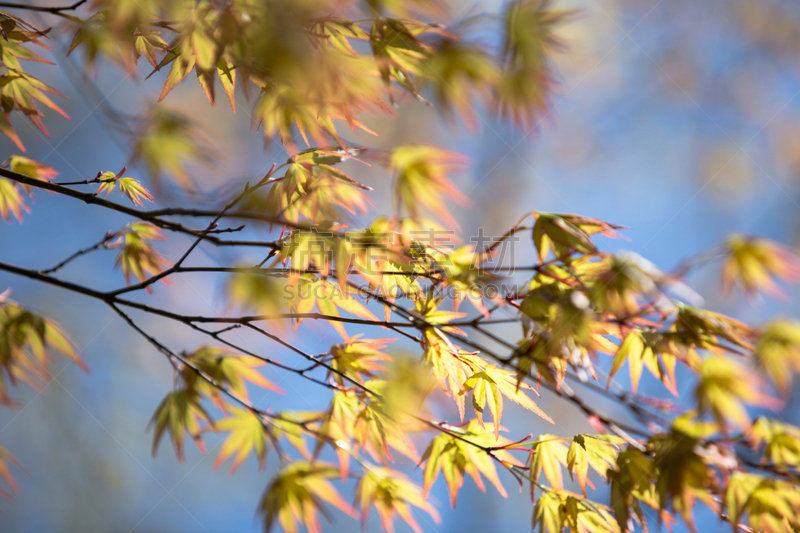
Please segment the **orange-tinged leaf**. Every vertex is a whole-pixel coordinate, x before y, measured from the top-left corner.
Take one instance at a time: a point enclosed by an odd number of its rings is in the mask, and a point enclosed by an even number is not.
[[[183,357],[195,368],[183,367],[181,375],[187,386],[214,400],[218,405],[222,405],[219,386],[224,387],[241,398],[248,399],[247,383],[282,394],[285,392],[265,378],[256,368],[265,365],[264,361],[252,356],[240,353],[230,349],[210,346],[200,346]],[[214,381],[214,386],[196,373],[196,369],[201,371],[208,378]]]
[[[231,412],[231,416],[215,422],[214,429],[220,432],[228,432],[228,436],[222,445],[213,468],[218,468],[229,458],[236,455],[228,473],[233,473],[251,452],[255,454],[259,463],[259,469],[263,470],[266,463],[267,443],[267,435],[263,420],[255,412],[230,406],[226,408]]]
[[[152,224],[144,222],[136,222],[128,225],[124,230],[119,233],[120,237],[109,245],[121,249],[114,264],[121,267],[127,284],[131,284],[131,277],[140,282],[161,272],[167,268],[167,262],[159,252],[152,246],[151,242],[165,239],[160,229]],[[164,277],[161,281],[168,284],[168,280]]]
[[[32,312],[7,297],[8,291],[0,297],[0,404],[11,404],[12,400],[8,396],[5,380],[6,374],[11,384],[22,381],[36,388],[43,386],[51,379],[50,370],[53,354],[59,353],[77,364],[88,373],[88,368],[78,354],[73,343],[55,321]]]
[[[143,199],[152,203],[154,199],[147,189],[136,179],[129,177],[118,177],[126,170],[124,169],[117,174],[106,172],[102,173],[99,179],[101,183],[97,193],[107,195],[118,186],[122,195],[127,197],[136,205],[140,207],[144,207]]]
[[[164,86],[159,96],[158,101],[162,101],[173,88],[187,77],[190,72],[195,68],[195,60],[194,56],[187,57],[179,48],[170,52],[158,67],[160,68],[171,62],[172,64]]]
[[[446,427],[447,431],[438,435],[433,439],[424,453],[422,459],[425,463],[423,487],[423,497],[427,497],[429,490],[441,471],[446,481],[451,499],[451,506],[455,508],[458,490],[462,487],[465,473],[470,476],[481,491],[485,491],[482,475],[486,477],[504,497],[508,497],[497,474],[495,460],[480,447],[494,447],[493,455],[506,464],[521,467],[525,465],[501,447],[513,443],[502,436],[498,441],[494,436],[494,428],[484,428],[474,419],[465,427]],[[460,436],[470,442],[465,442],[452,435]]]
[[[531,479],[537,481],[542,473],[543,473],[550,487],[557,490],[563,489],[563,478],[561,470],[562,466],[567,466],[567,459],[568,449],[564,439],[547,434],[538,436],[539,437],[532,447],[531,472]]]
[[[604,479],[606,479],[608,470],[616,465],[616,457],[620,450],[619,446],[625,444],[624,439],[605,435],[576,435],[570,445],[567,456],[567,468],[571,475],[577,476],[582,492],[586,495],[586,483],[592,484],[587,477],[590,465],[594,471]]]
[[[201,452],[205,450],[200,436],[201,430],[199,424],[203,420],[213,425],[212,419],[200,404],[200,397],[196,391],[188,389],[174,391],[168,394],[156,409],[150,423],[154,428],[154,434],[152,452],[154,456],[165,432],[169,434],[179,461],[184,462],[184,433],[188,434],[194,440]]]
[[[0,447],[0,480],[3,480],[11,493],[16,493],[18,490],[18,485],[11,472],[11,465],[19,466],[19,464],[14,456],[4,448]],[[8,498],[10,496],[8,491],[1,487],[0,488],[0,497]]]
[[[401,473],[378,467],[368,467],[356,490],[356,499],[360,504],[362,525],[365,525],[369,517],[370,506],[374,506],[381,521],[383,528],[390,532],[393,531],[393,521],[398,515],[417,533],[422,531],[412,513],[411,507],[415,507],[428,513],[436,524],[440,523],[439,515],[435,508],[423,497],[421,489],[406,478]]]
[[[450,226],[454,226],[455,222],[444,202],[444,197],[448,197],[460,203],[467,203],[467,198],[460,193],[447,175],[460,171],[466,162],[463,156],[437,147],[420,145],[408,145],[395,148],[392,154],[390,165],[395,174],[395,193],[399,201],[406,207],[413,218],[420,217],[420,207],[434,213]]]
[[[9,215],[14,215],[18,222],[22,222],[23,212],[31,212],[26,200],[33,200],[33,187],[29,185],[24,185],[2,178],[0,182],[0,217],[7,222],[11,219]],[[11,171],[28,176],[34,179],[45,181],[49,181],[58,175],[58,171],[52,167],[29,158],[17,155],[12,155],[3,163]]]
[[[734,285],[739,285],[747,296],[751,296],[760,291],[774,296],[782,294],[774,280],[797,281],[800,277],[800,258],[797,253],[778,244],[765,239],[733,235],[725,243],[725,257],[722,266],[722,281],[724,293],[730,293]]]
[[[757,375],[752,372],[748,372],[739,365],[729,360],[711,355],[704,360],[699,370],[699,379],[695,393],[699,412],[711,411],[715,419],[721,424],[729,422],[742,429],[750,429],[750,417],[744,404],[756,405],[775,408],[779,406],[779,402],[762,392],[763,384]]]
[[[471,390],[473,394],[473,405],[479,422],[482,423],[482,413],[487,402],[495,424],[496,439],[499,438],[499,426],[502,415],[503,401],[501,397],[505,396],[519,405],[537,414],[549,422],[553,423],[552,419],[543,412],[523,391],[524,388],[533,389],[524,385],[518,386],[516,376],[513,372],[497,368],[492,365],[480,371],[476,372],[466,379],[463,385],[465,392]]]
[[[800,371],[800,323],[786,319],[779,319],[766,326],[762,331],[756,347],[756,363],[758,367],[776,386],[783,396],[788,396],[791,389],[793,373]]]
[[[232,109],[235,114],[236,112],[235,92],[236,78],[236,72],[232,65],[221,59],[217,65],[217,73]]]
[[[270,532],[277,523],[286,533],[295,533],[299,524],[305,526],[310,533],[320,533],[318,514],[322,513],[327,517],[326,512],[321,503],[328,503],[355,518],[355,511],[344,500],[328,480],[339,476],[339,471],[331,465],[321,462],[310,463],[294,462],[278,472],[263,495],[258,511],[264,516],[265,530]]]

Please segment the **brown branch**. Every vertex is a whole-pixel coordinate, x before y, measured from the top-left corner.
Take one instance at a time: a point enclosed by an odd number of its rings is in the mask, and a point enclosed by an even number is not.
[[[38,271],[42,274],[49,275],[56,272],[74,260],[83,255],[99,249],[106,249],[110,240],[117,236],[119,232],[107,232],[104,238],[93,245],[87,248],[79,250],[74,253],[56,265],[48,269]]]
[[[26,175],[14,172],[4,168],[0,168],[0,176],[4,177],[21,184],[38,188],[83,201],[88,204],[100,206],[150,223],[160,228],[197,237],[201,235],[204,240],[218,246],[251,246],[268,247],[274,249],[280,249],[280,243],[265,241],[239,241],[225,240],[209,235],[205,235],[202,230],[188,228],[178,223],[162,219],[157,211],[148,211],[132,208],[103,198],[94,193],[81,192],[58,184],[32,178]],[[284,225],[291,224],[280,221]]]
[[[72,4],[65,6],[54,6],[50,7],[42,6],[35,6],[24,4],[9,2],[0,2],[0,8],[18,9],[30,11],[50,13],[55,15],[64,16],[63,12],[75,10],[88,1],[89,0],[79,0]]]
[[[273,164],[269,172],[253,187],[247,182],[242,192],[222,208],[215,217],[208,225],[206,229],[199,233],[195,240],[173,266],[144,280],[137,284],[111,292],[115,296],[125,293],[145,289],[157,281],[166,277],[177,271],[192,252],[208,234],[211,231],[216,227],[218,222],[224,215],[227,211],[236,205],[247,196],[265,184],[275,170],[275,165]]]

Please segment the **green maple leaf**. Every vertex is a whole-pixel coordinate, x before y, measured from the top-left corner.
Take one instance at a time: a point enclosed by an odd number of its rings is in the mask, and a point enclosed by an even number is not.
[[[201,452],[205,451],[200,435],[201,431],[199,424],[202,420],[213,425],[211,417],[200,404],[200,396],[195,390],[187,389],[170,392],[162,401],[157,408],[150,422],[154,429],[152,452],[154,456],[159,444],[165,433],[169,435],[179,461],[184,461],[184,434],[188,434],[196,443]]]

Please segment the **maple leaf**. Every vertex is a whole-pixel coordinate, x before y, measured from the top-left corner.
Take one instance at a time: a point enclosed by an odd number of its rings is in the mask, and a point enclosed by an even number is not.
[[[220,43],[217,38],[219,34],[213,27],[220,23],[216,10],[197,8],[191,11],[191,16],[181,24],[178,30],[179,37],[159,64],[153,66],[159,70],[171,64],[167,79],[158,100],[163,100],[169,92],[195,70],[198,81],[211,106],[215,105],[215,92],[214,87],[215,79],[219,78],[234,113],[236,109],[234,94],[236,82],[236,66],[230,53],[226,53],[224,43]]]
[[[607,471],[607,476],[610,486],[610,499],[615,518],[622,533],[628,532],[631,515],[636,516],[641,523],[647,523],[640,503],[644,503],[655,509],[659,507],[654,484],[652,479],[653,471],[653,461],[645,453],[634,447],[629,446],[617,456],[615,466]],[[661,512],[661,518],[668,523],[668,514]]]
[[[136,205],[140,207],[144,207],[143,199],[152,203],[154,199],[147,189],[141,185],[139,181],[130,177],[120,177],[126,170],[124,167],[119,173],[115,174],[109,171],[101,173],[97,179],[101,184],[96,194],[103,194],[107,196],[112,191],[118,186],[122,195],[127,197]]]
[[[325,415],[317,412],[283,412],[278,415],[270,417],[267,434],[273,447],[281,458],[284,458],[284,454],[281,448],[280,441],[282,438],[296,450],[297,450],[304,459],[311,461],[312,457],[307,448],[304,437],[309,433],[302,427],[316,427],[315,424],[321,420]]]
[[[717,430],[718,426],[694,422],[690,413],[675,420],[669,432],[653,439],[656,448],[653,461],[657,469],[656,491],[658,495],[660,509],[666,509],[670,503],[676,512],[680,513],[690,530],[694,531],[693,509],[697,498],[702,498],[703,493],[712,486],[712,473],[700,453],[702,449],[701,438],[707,438]]]
[[[422,74],[420,65],[429,54],[430,48],[421,42],[416,37],[403,21],[391,18],[383,18],[377,17],[374,22],[369,35],[370,44],[381,76],[389,90],[392,79],[398,83],[419,100],[424,101],[418,91],[414,82],[414,76]]]
[[[294,462],[277,473],[266,490],[259,506],[259,512],[264,515],[265,530],[270,532],[277,522],[286,533],[296,533],[298,524],[302,524],[311,533],[321,533],[318,514],[328,515],[322,503],[327,503],[355,518],[357,513],[344,500],[328,480],[339,475],[338,470],[331,465],[320,462],[314,463]]]
[[[597,249],[587,233],[578,225],[574,215],[566,216],[543,213],[536,213],[532,236],[534,244],[538,251],[538,257],[541,264],[551,250],[557,259],[564,259],[576,250],[587,255],[596,253]]]
[[[608,379],[609,383],[624,363],[628,363],[633,395],[637,392],[643,368],[647,367],[651,374],[663,382],[666,388],[674,395],[678,395],[675,372],[677,358],[669,341],[657,332],[653,331],[630,330],[624,338],[617,351],[610,370]]]
[[[29,213],[30,209],[26,202],[26,198],[20,186],[16,183],[4,178],[0,179],[0,216],[6,222],[10,222],[10,214],[20,223],[23,218],[23,213]]]
[[[722,283],[723,291],[729,295],[734,285],[739,285],[747,296],[751,296],[758,292],[763,292],[774,296],[782,294],[774,280],[775,278],[787,281],[795,281],[800,279],[800,257],[793,251],[780,245],[765,239],[733,235],[725,243],[725,257],[722,264]]]
[[[331,357],[331,367],[341,374],[337,374],[329,371],[328,378],[333,377],[340,385],[345,386],[344,375],[357,380],[363,383],[364,378],[375,378],[374,372],[387,370],[381,363],[393,359],[381,351],[389,342],[393,342],[397,339],[360,339],[361,333],[340,344],[333,346],[330,351]]]
[[[531,479],[536,484],[541,474],[544,474],[549,486],[556,490],[563,490],[563,478],[561,468],[567,465],[568,448],[565,442],[567,439],[561,438],[548,434],[544,434],[539,436],[532,446],[530,459]],[[536,486],[535,484],[531,486],[532,493]]]
[[[212,399],[218,405],[223,406],[221,395],[220,386],[246,400],[248,400],[247,383],[281,394],[285,393],[255,369],[266,364],[263,360],[225,348],[208,346],[200,346],[190,353],[184,355],[185,360],[193,366],[184,366],[181,371],[181,376],[188,389],[196,390],[201,394]],[[198,370],[213,381],[213,385],[198,375]]]
[[[10,122],[10,116],[13,111],[20,111],[46,135],[47,131],[41,121],[42,113],[36,106],[37,101],[68,119],[70,118],[45,93],[55,94],[64,97],[64,95],[24,72],[20,60],[31,61],[49,64],[55,64],[44,59],[23,45],[37,45],[49,51],[49,47],[40,40],[47,32],[36,31],[20,19],[3,12],[0,16],[0,32],[3,38],[0,48],[0,64],[6,69],[0,76],[0,130],[24,152],[25,148]]]
[[[284,285],[280,280],[266,275],[259,269],[251,269],[234,273],[229,279],[226,286],[226,293],[231,302],[246,309],[252,309],[262,315],[270,316],[279,315],[287,309],[287,302],[284,298]]]
[[[482,424],[482,415],[487,402],[495,424],[495,438],[499,439],[499,427],[503,410],[503,396],[538,415],[549,422],[554,423],[552,419],[541,410],[522,390],[526,389],[536,391],[526,384],[517,384],[516,373],[490,365],[469,376],[463,385],[464,391],[472,391],[473,397],[473,405],[478,421]]]
[[[565,527],[565,523],[566,513],[563,512],[563,504],[561,495],[556,491],[548,491],[537,499],[534,507],[532,527],[535,528],[538,524],[540,528],[540,533],[561,533]]]
[[[217,468],[235,454],[235,458],[229,470],[229,474],[233,473],[252,451],[258,459],[259,469],[263,470],[266,464],[267,444],[267,431],[263,421],[254,411],[228,406],[232,416],[214,422],[214,429],[219,432],[228,432],[228,436],[221,446],[213,468]]]
[[[42,163],[26,157],[18,155],[11,155],[7,162],[7,167],[13,172],[19,173],[41,181],[52,181],[60,172],[51,166]],[[25,186],[27,191],[30,191],[30,186]]]
[[[787,423],[768,419],[762,416],[757,418],[752,427],[751,436],[753,447],[757,448],[765,444],[763,460],[772,464],[782,470],[800,469],[800,428]]]
[[[332,222],[340,219],[342,215],[337,208],[341,207],[354,216],[357,210],[366,213],[370,202],[366,194],[371,188],[355,181],[346,174],[332,165],[351,158],[363,150],[351,148],[346,151],[339,149],[312,148],[300,152],[290,159],[284,176],[276,179],[263,203],[268,212],[291,221],[297,222],[301,216],[313,222]],[[252,201],[258,203],[258,198]]]
[[[50,136],[41,121],[43,114],[37,107],[36,101],[68,119],[68,115],[46,95],[50,93],[66,98],[64,95],[33,77],[19,70],[9,69],[0,76],[0,109],[3,113],[3,117],[0,121],[0,131],[8,137],[24,152],[25,148],[9,122],[9,117],[12,111],[21,111],[43,134]]]
[[[436,147],[423,145],[407,145],[394,148],[391,156],[390,167],[395,174],[395,193],[397,198],[406,208],[413,218],[419,218],[420,207],[434,213],[450,226],[456,226],[455,222],[444,202],[443,197],[448,197],[460,203],[469,201],[456,188],[447,175],[461,170],[465,163],[464,156]]]
[[[616,457],[620,450],[619,446],[625,443],[624,439],[607,435],[576,435],[570,445],[567,455],[567,461],[566,465],[571,477],[576,476],[584,496],[586,495],[586,483],[592,484],[588,479],[589,466],[606,481],[608,469],[615,467]]]
[[[533,527],[539,526],[540,533],[560,533],[568,527],[570,531],[590,533],[600,533],[617,532],[619,529],[607,507],[577,497],[568,491],[558,490],[550,490],[537,499],[534,507],[533,520]]]
[[[786,319],[779,319],[769,324],[762,330],[756,346],[756,363],[758,367],[776,386],[783,396],[787,396],[790,392],[793,373],[800,371],[800,323]]]
[[[200,404],[200,396],[197,391],[189,389],[171,391],[161,402],[156,409],[149,425],[154,428],[152,452],[155,456],[159,444],[166,431],[169,435],[179,461],[184,462],[184,433],[188,434],[195,442],[201,452],[206,452],[201,439],[199,422],[203,420],[213,426],[213,422],[210,416]]]
[[[438,435],[432,440],[423,454],[422,459],[425,463],[423,489],[423,497],[427,497],[429,490],[438,477],[439,473],[443,473],[450,494],[452,507],[455,508],[458,491],[463,486],[464,474],[469,475],[481,491],[485,493],[484,477],[506,498],[507,494],[497,474],[494,459],[481,448],[493,448],[492,454],[506,466],[524,467],[525,466],[502,447],[514,443],[505,437],[495,440],[493,427],[482,427],[478,421],[473,419],[464,427],[447,426],[447,431]],[[470,443],[455,437],[461,437]]]
[[[121,267],[126,283],[130,285],[132,277],[141,282],[161,272],[167,268],[167,262],[150,243],[153,241],[166,239],[159,228],[149,223],[143,222],[133,222],[121,231],[118,239],[108,246],[121,249],[114,264]],[[165,277],[160,281],[170,284]]]
[[[367,523],[371,506],[375,507],[383,528],[390,533],[394,532],[393,523],[397,514],[417,533],[422,531],[410,508],[415,507],[428,513],[436,524],[440,524],[440,517],[435,508],[425,499],[420,488],[411,482],[401,473],[378,467],[370,466],[365,472],[356,489],[356,499],[360,504],[362,526]]]
[[[354,57],[358,56],[348,39],[363,40],[369,40],[369,34],[357,24],[348,20],[331,16],[315,19],[311,27],[312,34],[322,37],[326,43],[343,54]]]
[[[330,437],[338,457],[343,478],[347,476],[349,460],[352,453],[363,449],[375,459],[384,462],[394,460],[390,448],[396,450],[415,461],[419,460],[414,444],[409,436],[416,425],[411,417],[402,413],[391,404],[391,399],[386,402],[374,399],[370,401],[362,394],[350,391],[334,393],[334,395],[322,426],[322,432]],[[378,393],[385,394],[391,383],[374,380],[366,383],[365,387]]]
[[[152,106],[142,122],[142,127],[136,131],[132,146],[131,160],[135,164],[142,164],[154,183],[159,186],[164,175],[172,177],[180,185],[187,188],[191,186],[191,182],[186,171],[186,165],[191,162],[208,162],[214,153],[201,136],[199,128],[187,117],[161,106]]]
[[[6,499],[10,499],[10,492],[15,494],[18,490],[18,485],[11,472],[11,464],[19,467],[19,463],[13,455],[4,448],[0,447],[0,479],[2,479],[8,488],[8,491],[0,486],[0,496]]]
[[[357,292],[348,288],[342,291],[340,286],[325,280],[312,277],[306,278],[302,288],[296,291],[287,289],[287,293],[294,296],[291,303],[294,311],[298,313],[308,313],[315,304],[322,315],[333,317],[341,317],[340,310],[365,320],[378,321],[377,317],[365,306],[357,300]],[[350,339],[341,321],[331,320],[330,324],[341,336],[345,340]],[[302,319],[297,319],[297,324]]]
[[[735,346],[749,350],[753,349],[752,343],[758,336],[757,332],[752,328],[739,321],[721,314],[680,304],[678,308],[677,318],[674,324],[674,329],[682,338],[686,345],[690,343],[718,354],[723,347],[721,341],[726,341]]]
[[[19,60],[31,61],[54,65],[51,61],[46,60],[23,45],[34,44],[49,51],[49,47],[39,39],[47,33],[34,30],[22,20],[3,11],[0,15],[0,27],[3,37],[3,41],[0,45],[0,62],[5,66],[11,69],[22,70],[22,66]]]
[[[642,300],[659,298],[667,287],[677,287],[694,302],[700,300],[691,289],[679,284],[660,270],[650,261],[633,252],[622,251],[606,257],[601,264],[602,271],[598,272],[590,290],[590,299],[599,309],[611,313],[620,318],[634,317],[642,311]]]
[[[22,381],[35,388],[42,386],[50,379],[50,367],[53,354],[58,353],[79,365],[88,374],[88,368],[78,354],[73,342],[55,321],[32,312],[7,297],[8,291],[0,296],[0,404],[11,404],[4,381],[6,374],[11,384]]]
[[[456,403],[461,420],[464,421],[465,409],[465,391],[463,386],[468,377],[473,373],[477,367],[473,367],[465,352],[457,349],[438,328],[428,328],[423,331],[423,340],[425,344],[425,351],[423,355],[423,360],[432,370],[434,376],[443,391],[447,393]]]
[[[558,343],[554,343],[542,336],[537,336],[521,340],[512,354],[512,358],[516,359],[516,379],[518,383],[522,383],[526,376],[533,375],[532,372],[535,368],[537,380],[543,377],[558,389],[562,386],[567,370],[567,361],[562,357],[561,348]],[[553,354],[554,350],[558,353]]]
[[[0,217],[8,223],[12,214],[18,222],[22,222],[23,212],[29,213],[30,209],[26,201],[33,198],[33,186],[25,185],[3,178],[0,181]],[[50,181],[59,173],[54,168],[29,158],[13,154],[3,165],[13,172],[25,175],[37,180]]]
[[[740,527],[740,520],[743,515],[748,514],[748,524],[752,530],[765,533],[781,533],[797,530],[800,526],[800,492],[795,484],[785,481],[737,471],[731,478],[726,493],[726,501],[729,519],[735,533]]]
[[[548,53],[563,47],[555,31],[555,27],[570,17],[570,11],[552,9],[550,0],[517,0],[506,5],[503,15],[504,27],[503,59],[504,61],[502,79],[497,90],[499,112],[505,117],[510,117],[521,127],[528,131],[536,118],[547,111],[547,98],[555,83],[549,66]]]
[[[130,15],[139,9],[130,10],[122,9],[128,14],[121,14],[116,5],[109,5],[107,9],[102,9],[83,21],[73,16],[69,21],[74,24],[75,32],[66,55],[69,55],[79,47],[83,50],[85,64],[88,71],[93,72],[99,55],[103,55],[126,70],[131,75],[135,77],[139,59],[143,56],[152,67],[156,68],[158,64],[157,54],[167,52],[170,47],[162,36],[168,32],[152,23],[157,21],[151,19],[151,13],[141,13],[126,20]]]
[[[254,127],[263,127],[265,136],[268,140],[278,136],[291,153],[297,150],[293,142],[292,127],[296,127],[307,146],[327,144],[332,138],[342,149],[346,146],[337,132],[335,120],[342,120],[353,129],[357,128],[371,134],[377,135],[355,117],[355,113],[367,107],[378,107],[389,110],[378,95],[379,91],[375,84],[380,82],[373,75],[375,66],[365,57],[354,58],[337,52],[317,50],[318,54],[309,54],[308,58],[315,57],[319,61],[313,66],[314,76],[310,78],[307,73],[311,70],[289,74],[286,82],[277,85],[271,81],[255,81],[262,88],[253,113]]]
[[[434,46],[435,52],[420,65],[424,76],[423,84],[431,87],[439,105],[448,118],[455,110],[470,129],[476,129],[478,122],[472,102],[481,100],[490,105],[493,99],[493,91],[500,79],[500,72],[497,65],[479,43],[468,43],[458,39],[446,37]]]
[[[731,422],[739,428],[746,429],[750,428],[750,418],[744,404],[779,407],[774,399],[761,392],[762,385],[757,375],[744,369],[731,361],[720,357],[711,356],[704,360],[698,372],[699,380],[695,393],[699,412],[710,411],[719,423]]]

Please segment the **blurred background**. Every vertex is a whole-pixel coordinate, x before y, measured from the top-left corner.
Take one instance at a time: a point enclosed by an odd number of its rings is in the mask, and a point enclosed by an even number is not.
[[[724,239],[731,232],[761,235],[795,247],[800,239],[800,4],[790,0],[576,0],[555,3],[577,12],[559,31],[569,47],[554,58],[559,84],[550,115],[530,131],[520,131],[479,113],[479,131],[470,131],[417,102],[405,102],[395,117],[366,121],[381,136],[345,135],[352,143],[376,148],[405,142],[431,142],[471,156],[470,170],[456,180],[474,204],[453,209],[465,235],[500,235],[528,211],[572,212],[627,226],[626,240],[600,239],[602,248],[635,250],[666,271]],[[24,532],[185,532],[258,531],[262,526],[254,510],[279,461],[273,452],[262,474],[251,457],[233,477],[211,466],[221,440],[210,434],[206,456],[189,444],[184,464],[178,462],[168,443],[151,459],[151,434],[144,431],[154,410],[173,382],[170,365],[105,306],[90,299],[0,273],[0,291],[10,286],[12,298],[59,321],[76,341],[92,375],[58,359],[53,380],[39,393],[22,386],[13,392],[22,408],[0,410],[0,444],[16,455],[26,471],[15,471],[21,489],[12,501],[0,501],[0,530]],[[142,113],[161,90],[164,75],[143,79],[149,71],[142,67],[138,81],[113,65],[101,64],[88,86],[78,57],[63,58],[71,36],[54,32],[50,41],[58,67],[33,65],[32,73],[70,98],[62,104],[71,121],[47,113],[48,139],[23,120],[14,123],[31,157],[59,169],[61,181],[83,180],[127,164],[128,152],[108,120],[115,113]],[[214,206],[225,188],[262,175],[270,165],[288,157],[279,147],[264,148],[262,135],[251,132],[249,103],[237,92],[238,113],[234,116],[224,101],[210,108],[198,85],[190,78],[168,95],[163,105],[194,117],[215,151],[213,165],[191,167],[200,191],[196,198],[183,198],[168,186],[155,192],[161,203]],[[31,268],[46,268],[130,221],[118,214],[39,192],[25,222],[0,225],[0,259]],[[467,480],[455,511],[451,511],[441,478],[431,492],[443,516],[438,527],[424,513],[415,513],[425,532],[529,531],[532,507],[527,491],[515,492],[512,477],[500,473],[510,495],[506,500],[489,487],[485,497]],[[704,297],[707,307],[759,325],[780,314],[798,317],[797,291],[791,289],[784,300],[748,300],[740,296],[720,298],[718,269],[712,266],[692,273],[687,283]],[[228,313],[221,296],[222,279],[206,275],[188,275],[137,300],[197,314]],[[546,432],[567,435],[590,430],[579,413],[544,393],[540,404],[558,423],[554,428],[531,414],[510,409],[504,420],[516,437]],[[266,375],[289,393],[252,398],[260,405],[283,409],[323,409],[328,397],[284,373],[265,368]],[[72,263],[59,276],[109,290],[124,283],[109,251]],[[377,212],[390,212],[388,174],[352,163],[351,175],[376,188]],[[202,340],[161,321],[134,316],[175,350],[191,348]],[[331,326],[309,324],[295,342],[310,353],[322,353],[339,340]],[[194,265],[261,261],[258,254],[233,256],[203,245],[191,256]],[[502,1],[450,2],[454,21],[501,10]],[[293,364],[292,356],[260,340],[244,336],[237,340],[255,351]],[[327,531],[355,531],[359,525],[335,510]],[[698,505],[699,529],[728,530]],[[670,396],[657,381],[645,376],[639,390],[660,397]],[[597,407],[625,418],[615,405],[590,396]],[[534,256],[521,245],[513,258],[522,265]],[[2,137],[2,160],[18,150]],[[408,462],[407,472],[420,484],[423,472]],[[679,374],[679,390],[690,394],[692,382]],[[800,421],[795,402],[786,411],[788,421]],[[364,531],[380,531],[374,511]],[[398,343],[396,350],[412,352],[415,347]],[[145,174],[128,172],[152,187]],[[411,531],[398,521],[397,532]]]

